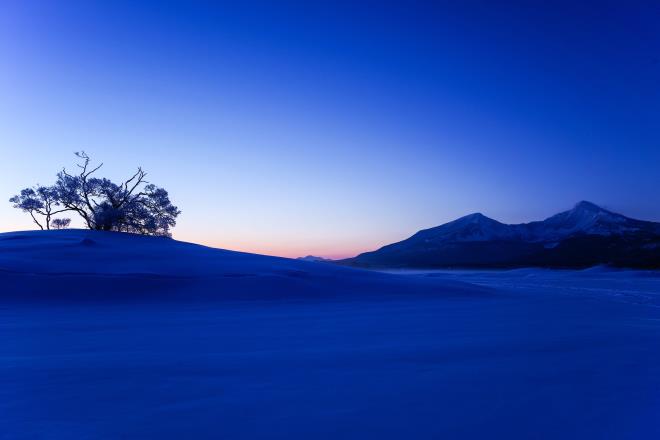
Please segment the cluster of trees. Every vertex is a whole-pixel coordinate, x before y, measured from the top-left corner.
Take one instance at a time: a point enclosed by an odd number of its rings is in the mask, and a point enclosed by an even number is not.
[[[90,157],[84,152],[77,152],[79,173],[69,173],[65,168],[57,174],[55,185],[26,188],[9,200],[14,206],[29,214],[37,225],[42,229],[59,229],[68,227],[71,221],[69,218],[55,217],[64,213],[78,214],[87,228],[96,230],[128,232],[148,235],[171,236],[170,229],[175,226],[177,217],[180,213],[179,209],[171,203],[167,191],[144,180],[147,174],[140,168],[128,179],[117,184],[108,179],[93,176],[104,164],[92,168]]]

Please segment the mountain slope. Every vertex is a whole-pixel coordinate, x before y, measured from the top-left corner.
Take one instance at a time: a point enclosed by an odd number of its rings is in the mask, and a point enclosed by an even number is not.
[[[420,231],[407,239],[341,262],[352,265],[366,267],[496,267],[544,266],[553,267],[585,267],[600,264],[636,267],[660,267],[660,224],[632,219],[604,209],[592,203],[584,201],[577,204],[574,208],[543,220],[529,223],[509,225],[498,222],[479,213],[469,215],[440,226]]]

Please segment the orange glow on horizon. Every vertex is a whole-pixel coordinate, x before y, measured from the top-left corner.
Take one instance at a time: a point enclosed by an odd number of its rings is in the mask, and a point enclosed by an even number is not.
[[[289,258],[296,258],[311,255],[332,259],[341,259],[353,257],[363,252],[376,249],[382,245],[363,243],[359,245],[355,244],[347,246],[342,243],[324,244],[314,244],[306,243],[299,239],[285,243],[268,240],[225,238],[221,239],[205,237],[198,233],[189,234],[183,231],[178,234],[175,230],[174,239],[199,244],[210,247],[242,252]]]

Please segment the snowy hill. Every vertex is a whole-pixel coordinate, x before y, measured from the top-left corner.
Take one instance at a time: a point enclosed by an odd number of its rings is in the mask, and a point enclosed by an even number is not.
[[[464,439],[617,439],[660,438],[657,413],[660,384],[660,277],[656,273],[611,270],[563,271],[528,269],[505,271],[438,271],[390,274],[319,263],[225,251],[167,239],[106,232],[71,230],[0,233],[0,439],[379,439],[431,438]]]
[[[376,251],[365,253],[343,262],[356,266],[377,267],[436,267],[459,266],[500,267],[531,266],[583,267],[601,264],[636,267],[660,267],[660,224],[632,219],[604,209],[592,203],[584,201],[575,205],[573,209],[558,214],[541,221],[512,225],[504,224],[478,213],[466,216],[440,226],[420,231],[406,240],[386,246]]]
[[[245,299],[299,298],[350,295],[358,296],[421,293],[426,294],[441,293],[476,292],[482,290],[462,283],[441,283],[419,280],[412,283],[399,277],[333,265],[216,249],[166,238],[142,236],[131,234],[83,230],[14,232],[0,234],[0,276],[4,286],[3,298],[24,298],[36,296],[89,298],[106,297],[148,298],[152,296],[178,298]]]

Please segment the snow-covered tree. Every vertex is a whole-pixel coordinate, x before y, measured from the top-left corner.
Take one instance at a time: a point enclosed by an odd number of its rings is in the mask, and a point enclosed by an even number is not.
[[[57,218],[53,220],[52,219],[51,226],[53,229],[64,229],[68,228],[71,222],[71,218]]]
[[[146,173],[140,168],[128,179],[118,184],[108,179],[91,176],[103,166],[90,167],[91,159],[85,152],[76,152],[76,156],[82,161],[76,165],[81,170],[77,173],[70,173],[65,169],[58,173],[55,185],[51,187],[28,188],[10,199],[14,206],[30,214],[35,222],[44,229],[34,214],[46,216],[46,229],[50,229],[51,216],[57,213],[68,211],[77,213],[89,229],[112,231],[120,231],[147,235],[170,236],[170,229],[175,226],[177,217],[180,213],[179,209],[171,203],[167,191],[146,181]],[[58,227],[63,227],[62,223],[58,222]]]
[[[12,197],[9,201],[14,204],[14,207],[28,213],[36,224],[43,230],[51,228],[51,220],[54,215],[69,210],[63,207],[58,199],[58,194],[55,187],[49,187],[37,185],[36,187],[23,189],[18,195]]]

